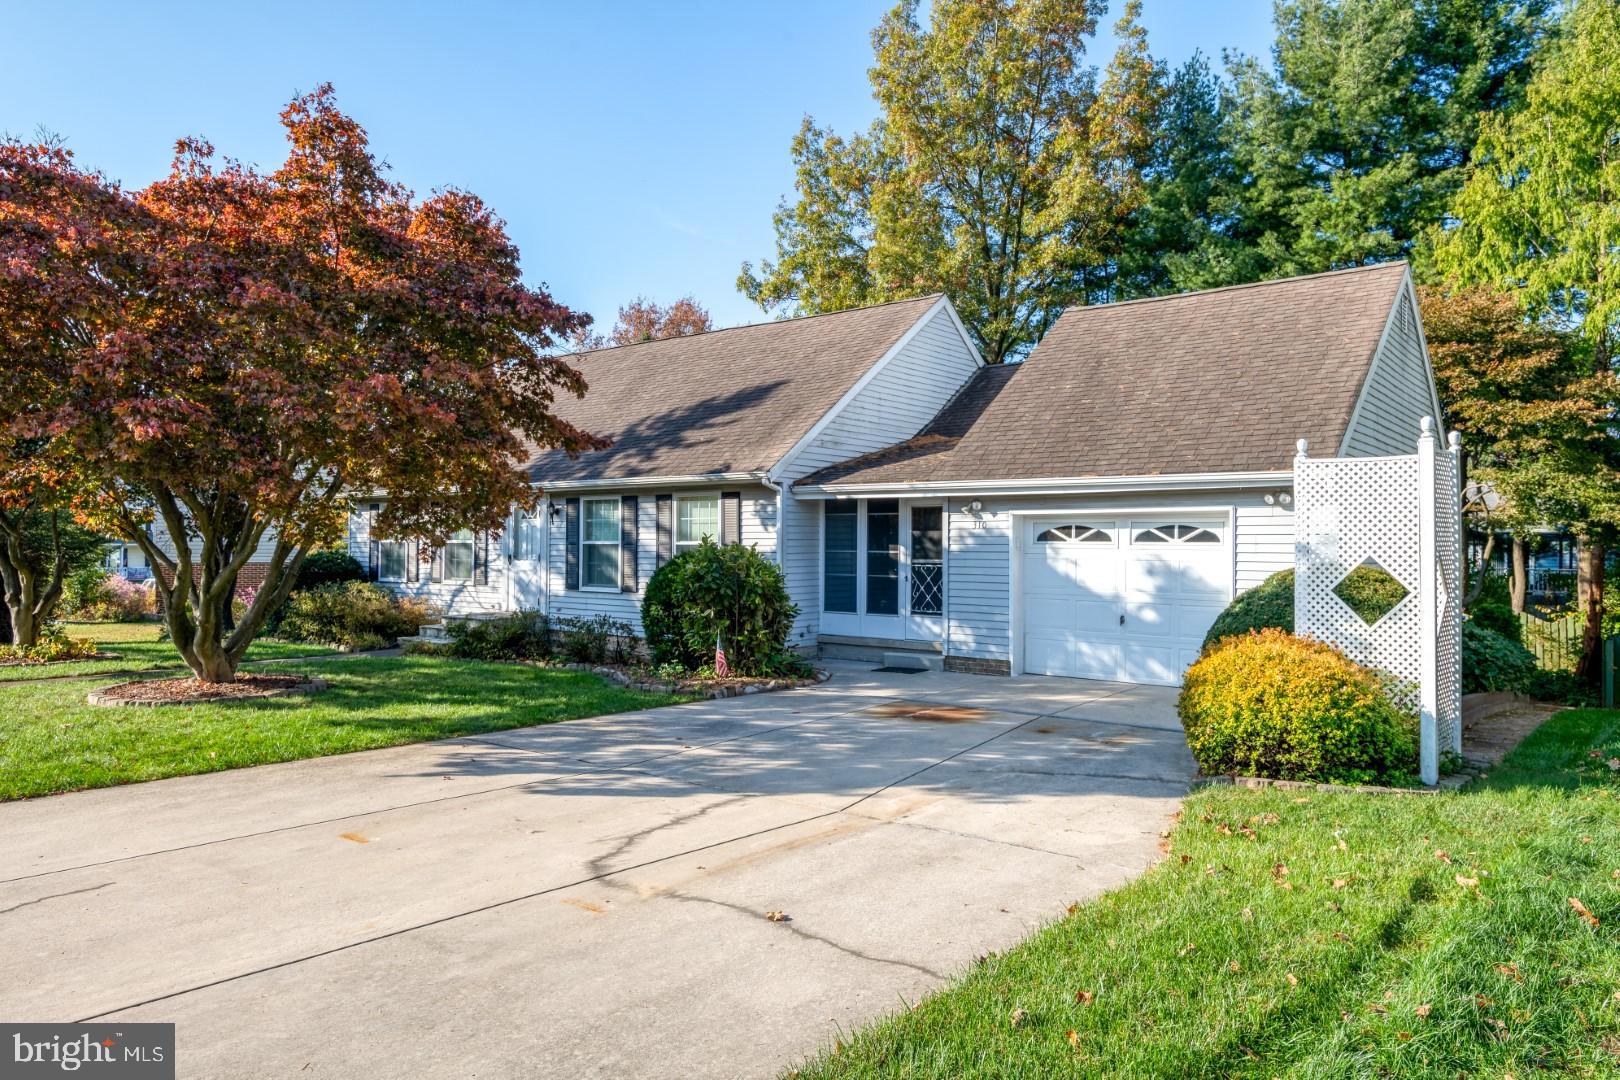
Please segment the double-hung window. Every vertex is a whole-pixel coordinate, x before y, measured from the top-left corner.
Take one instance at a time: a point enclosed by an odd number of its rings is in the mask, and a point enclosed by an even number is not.
[[[615,498],[582,499],[581,560],[581,585],[586,588],[615,589],[619,588],[621,529],[620,519],[621,501]]]
[[[474,536],[472,530],[459,530],[451,535],[443,550],[443,580],[449,582],[470,582],[474,575]]]
[[[676,554],[697,548],[705,538],[718,541],[720,532],[719,525],[719,501],[716,496],[681,496],[676,499],[676,520],[674,544]]]
[[[378,545],[379,557],[378,578],[383,581],[400,582],[405,580],[407,569],[407,543],[395,540],[383,540]]]

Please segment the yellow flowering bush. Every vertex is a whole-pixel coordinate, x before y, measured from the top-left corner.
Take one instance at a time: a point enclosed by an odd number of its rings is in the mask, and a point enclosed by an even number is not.
[[[1272,628],[1221,640],[1188,669],[1177,707],[1195,759],[1205,774],[1239,774],[1281,779],[1352,783],[1384,782],[1408,776],[1416,769],[1415,721],[1391,700],[1379,675],[1357,665],[1330,646]]]

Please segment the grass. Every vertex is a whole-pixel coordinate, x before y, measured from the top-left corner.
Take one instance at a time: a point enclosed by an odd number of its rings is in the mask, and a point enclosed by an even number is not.
[[[0,682],[27,681],[66,676],[85,676],[115,672],[143,672],[184,667],[184,662],[170,642],[158,639],[162,629],[160,622],[134,623],[66,623],[63,629],[73,638],[87,637],[97,642],[103,652],[118,654],[118,659],[73,661],[39,665],[0,665]],[[247,657],[249,661],[334,654],[337,650],[324,646],[262,639],[251,644]]]
[[[661,705],[684,699],[624,689],[588,673],[426,657],[346,658],[276,667],[278,671],[318,674],[332,685],[314,696],[181,707],[139,708],[90,707],[84,699],[89,690],[112,680],[82,679],[0,685],[0,800],[250,766],[554,722]]]
[[[1620,777],[1605,761],[1620,757],[1620,711],[1580,710],[1556,715],[1484,780],[1456,794],[1420,797],[1210,789],[1188,798],[1164,863],[1135,883],[1078,908],[1004,954],[983,959],[953,985],[890,1019],[855,1034],[804,1067],[799,1077],[1288,1076],[1297,1077],[1620,1076]],[[1570,904],[1577,898],[1598,922],[1595,927]]]

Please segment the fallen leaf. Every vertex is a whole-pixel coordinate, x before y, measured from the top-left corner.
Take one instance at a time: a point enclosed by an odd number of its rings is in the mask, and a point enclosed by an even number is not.
[[[1581,838],[1581,842],[1586,844],[1590,844],[1593,842],[1593,838],[1588,835],[1583,835]]]
[[[1567,899],[1573,910],[1594,929],[1600,927],[1600,920],[1577,898],[1571,897]]]
[[[1235,974],[1240,972],[1241,968],[1239,964],[1236,960],[1229,961],[1228,968],[1230,972]]]
[[[1216,831],[1223,835],[1231,835],[1232,831],[1231,826],[1224,822],[1216,825]]]
[[[1294,974],[1290,972],[1285,977],[1290,987],[1297,987],[1298,983],[1298,979]]]
[[[1077,1004],[1088,1005],[1092,1003],[1094,996],[1092,992],[1085,990],[1077,990],[1074,995],[1074,999]]]
[[[1253,912],[1251,907],[1246,907],[1241,911],[1241,916],[1244,921],[1253,921]]]
[[[1426,1018],[1432,1013],[1432,1006],[1429,1002],[1416,1006],[1415,1013],[1419,1018]]]
[[[1436,858],[1448,864],[1452,862],[1450,856],[1443,850],[1436,850],[1434,854]]]
[[[1469,877],[1459,874],[1454,876],[1457,884],[1465,888],[1477,888],[1480,881],[1476,878]]]
[[[1483,1009],[1488,1007],[1493,1004],[1493,1000],[1483,995],[1475,995],[1475,1001],[1476,1007]]]
[[[1312,800],[1308,797],[1301,797],[1293,799],[1293,802],[1297,804],[1307,804]]]
[[[1011,1025],[1016,1028],[1022,1025],[1027,1019],[1029,1014],[1024,1008],[1015,1008],[1011,1015]]]
[[[1348,879],[1338,878],[1333,880],[1333,889],[1344,889],[1348,884]]]
[[[1187,854],[1180,854],[1180,860],[1183,865],[1188,864],[1191,860],[1191,856]]]
[[[1281,862],[1273,865],[1272,873],[1275,878],[1280,878],[1288,876],[1290,872],[1287,866]]]
[[[1496,971],[1517,981],[1522,981],[1522,977],[1516,964],[1511,963],[1507,964],[1498,964],[1494,965]]]
[[[1388,1007],[1380,1003],[1371,1003],[1366,1007],[1371,1011],[1380,1015],[1388,1014]]]
[[[1073,1030],[1069,1030],[1066,1035],[1069,1044],[1077,1051],[1080,1049],[1080,1037],[1077,1031]]]
[[[1077,901],[1071,903],[1066,909],[1066,914],[1073,915],[1080,910],[1080,905]]]
[[[1402,1031],[1397,1032],[1397,1039],[1402,1042],[1409,1041],[1412,1037],[1412,1032]]]
[[[1611,758],[1607,760],[1606,764],[1611,771],[1620,771],[1620,758]]]
[[[1178,955],[1184,957],[1196,951],[1198,947],[1193,943],[1188,942],[1183,948],[1179,950]]]
[[[790,921],[790,916],[783,911],[773,910],[764,912],[764,918],[773,922],[783,922]]]

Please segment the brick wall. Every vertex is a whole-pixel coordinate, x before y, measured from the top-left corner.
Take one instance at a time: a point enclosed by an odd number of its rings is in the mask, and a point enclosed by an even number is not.
[[[958,656],[944,656],[943,661],[944,670],[954,672],[1002,676],[1011,676],[1010,661]]]
[[[236,588],[236,597],[243,598],[244,591],[250,588],[255,589],[261,586],[267,578],[270,563],[248,563],[238,573]],[[193,566],[192,573],[194,582],[200,577],[200,568]],[[163,605],[163,594],[159,592],[157,598],[160,613]],[[163,574],[163,579],[166,585],[169,580],[167,573],[158,568],[157,573]]]

